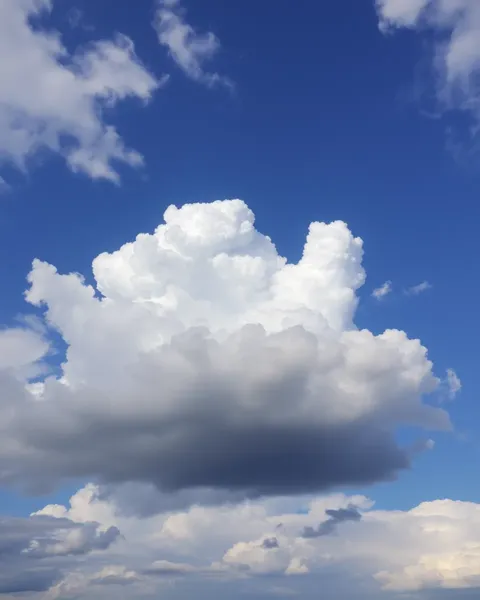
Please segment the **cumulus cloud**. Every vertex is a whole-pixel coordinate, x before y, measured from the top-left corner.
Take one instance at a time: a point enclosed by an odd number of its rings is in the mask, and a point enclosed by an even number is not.
[[[472,132],[477,132],[480,116],[480,93],[479,80],[480,58],[480,4],[475,0],[376,0],[376,4],[381,28],[385,31],[401,28],[407,28],[420,31],[424,29],[432,30],[436,34],[437,40],[434,56],[434,77],[435,93],[441,110],[459,110],[470,116],[473,122]]]
[[[210,87],[221,84],[231,87],[231,83],[229,79],[214,72],[205,71],[204,64],[210,61],[218,52],[220,48],[220,42],[213,32],[199,33],[189,24],[185,20],[185,12],[181,5],[180,0],[158,0],[154,23],[154,27],[157,33],[159,42],[168,49],[169,54],[174,61],[190,79],[204,84]]]
[[[480,580],[479,548],[475,538],[475,531],[469,531],[469,523],[476,530],[479,519],[479,506],[474,504],[445,500],[421,504],[410,511],[366,511],[363,519],[339,529],[335,537],[311,536],[307,539],[299,538],[295,527],[303,520],[312,521],[312,515],[282,515],[282,521],[290,525],[283,530],[278,549],[265,551],[255,542],[239,542],[226,552],[223,559],[233,565],[242,564],[253,572],[289,574],[293,572],[305,574],[319,572],[325,565],[354,564],[363,564],[363,568],[387,591],[410,591],[426,589],[478,587]]]
[[[100,567],[99,556],[91,555],[53,588],[58,598],[69,597],[64,590],[75,590],[76,597],[101,597],[102,588],[128,585],[127,597],[140,597],[148,590],[152,597],[174,581],[180,586],[193,582],[196,593],[217,596],[221,590],[228,595],[244,592],[252,581],[257,582],[258,597],[263,597],[273,583],[280,588],[289,578],[289,588],[307,598],[315,598],[320,580],[324,589],[335,589],[342,600],[355,596],[362,600],[396,597],[395,593],[416,592],[419,600],[438,598],[434,590],[475,590],[480,584],[480,505],[473,503],[444,500],[423,503],[411,510],[401,511],[375,510],[373,501],[361,496],[310,496],[298,499],[280,498],[244,502],[211,508],[195,506],[185,511],[169,512],[142,519],[120,516],[113,505],[105,499],[90,485],[72,498],[71,507],[45,507],[45,514],[59,511],[68,519],[83,522],[103,515],[104,527],[114,524],[126,535],[111,549],[101,554],[103,561],[112,561]],[[305,530],[317,528],[325,528],[323,535],[304,536]],[[190,597],[187,590],[179,597]],[[353,570],[357,579],[349,579]]]
[[[133,42],[125,36],[119,35],[114,40],[99,40],[71,55],[62,43],[58,32],[32,25],[31,19],[48,14],[54,3],[50,0],[3,0],[0,5],[0,128],[0,157],[24,170],[29,158],[43,150],[48,150],[63,156],[71,170],[84,173],[92,178],[118,181],[117,162],[137,167],[143,160],[139,153],[126,147],[117,130],[105,120],[106,110],[129,96],[147,102],[161,83],[148,71],[135,54]]]
[[[85,554],[95,549],[107,549],[116,538],[119,532],[116,527],[109,527],[106,531],[99,530],[99,524],[94,522],[79,524],[66,519],[61,519],[37,514],[27,518],[4,518],[0,520],[0,557],[22,554],[37,558],[43,558],[47,556],[66,556],[72,554]]]
[[[23,592],[39,592],[48,590],[55,582],[62,579],[64,568],[72,568],[72,557],[84,557],[93,552],[107,550],[120,534],[115,526],[104,527],[96,522],[75,522],[65,517],[58,518],[47,515],[35,514],[26,518],[18,518],[4,517],[0,518],[0,594]]]
[[[400,331],[388,330],[379,335],[354,328],[353,319],[357,303],[356,290],[364,283],[362,240],[353,236],[344,222],[311,223],[301,260],[294,265],[279,256],[271,239],[255,230],[253,214],[241,200],[169,207],[154,234],[142,234],[112,254],[102,254],[93,261],[96,290],[76,274],[60,275],[52,265],[36,260],[29,276],[28,302],[45,308],[46,321],[60,333],[68,347],[60,378],[48,377],[34,393],[6,369],[2,373],[0,481],[40,486],[73,477],[92,477],[105,483],[142,482],[172,493],[199,488],[242,497],[324,490],[336,485],[362,484],[389,479],[408,465],[415,450],[399,447],[395,439],[396,426],[409,425],[431,429],[450,427],[447,413],[423,401],[439,384],[423,346]]]
[[[392,292],[392,282],[390,281],[386,281],[386,282],[377,288],[373,289],[372,295],[375,299],[380,300]]]

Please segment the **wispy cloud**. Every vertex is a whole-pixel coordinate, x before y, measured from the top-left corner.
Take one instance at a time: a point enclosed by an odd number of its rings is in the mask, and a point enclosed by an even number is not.
[[[381,285],[373,290],[372,295],[375,299],[380,300],[392,292],[393,288],[392,283],[391,281],[387,281]]]
[[[432,63],[434,92],[440,112],[459,110],[470,117],[471,123],[470,132],[473,136],[478,134],[480,123],[480,1],[476,0],[376,0],[376,4],[381,30],[385,32],[401,28],[423,31],[427,29],[435,34],[434,58]]]
[[[72,7],[72,9],[68,11],[66,18],[69,25],[73,30],[79,28],[85,31],[91,32],[95,29],[92,25],[85,23],[85,15],[83,11],[77,7]]]
[[[428,281],[424,281],[416,285],[410,287],[405,290],[406,295],[418,295],[432,288],[432,286]]]
[[[10,186],[9,185],[5,180],[4,178],[0,176],[0,194],[2,194],[9,191],[10,190]]]
[[[213,32],[199,33],[185,20],[185,11],[181,5],[180,0],[159,0],[153,25],[157,33],[159,42],[167,48],[170,55],[174,61],[190,79],[204,84],[210,87],[220,84],[232,87],[232,82],[227,78],[215,72],[206,71],[203,66],[216,55],[220,48],[220,41]]]
[[[448,396],[450,400],[453,400],[461,389],[462,385],[460,378],[458,377],[456,373],[452,368],[447,369],[447,374],[445,382],[448,389]]]

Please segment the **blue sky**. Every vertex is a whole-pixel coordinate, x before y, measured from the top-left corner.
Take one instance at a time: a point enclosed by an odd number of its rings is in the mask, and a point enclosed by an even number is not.
[[[467,79],[479,74],[480,46],[474,45],[462,65],[439,49],[441,39],[451,51],[459,31],[478,32],[479,12],[465,0],[455,13],[434,0],[404,0],[321,2],[226,2],[219,0],[165,2],[163,7],[194,28],[194,36],[210,31],[217,41],[209,56],[199,54],[198,72],[182,68],[151,23],[160,7],[153,2],[56,0],[30,23],[34,31],[57,31],[69,55],[95,40],[111,40],[119,32],[131,39],[143,73],[131,71],[150,89],[123,100],[119,95],[97,118],[115,127],[125,145],[143,155],[144,165],[115,164],[119,182],[93,175],[89,166],[73,167],[66,148],[85,124],[62,130],[56,148],[43,141],[50,123],[44,115],[36,116],[38,140],[27,153],[24,168],[20,168],[0,119],[1,176],[6,183],[0,199],[0,230],[2,298],[0,318],[6,329],[17,326],[19,316],[35,314],[43,320],[44,310],[25,302],[26,279],[34,257],[56,266],[59,273],[81,273],[93,285],[92,260],[103,252],[112,253],[141,232],[153,233],[168,206],[242,198],[254,213],[256,230],[271,237],[280,255],[298,262],[310,222],[344,221],[353,235],[363,238],[366,282],[358,291],[359,303],[354,320],[357,327],[379,335],[387,329],[400,329],[426,346],[438,378],[452,368],[461,381],[461,391],[451,400],[444,385],[427,401],[448,411],[453,427],[450,433],[398,427],[394,432],[401,443],[414,444],[418,437],[434,439],[435,446],[414,459],[412,468],[399,472],[397,480],[366,485],[344,481],[332,491],[374,498],[377,509],[408,511],[419,504],[445,498],[480,504],[478,485],[478,396],[476,340],[480,337],[476,278],[480,180],[474,127],[480,117],[478,90]],[[48,504],[64,504],[78,488],[104,475],[86,472],[84,476],[74,470],[53,481],[53,492],[40,498],[19,492],[7,485],[0,493],[0,514],[26,516]],[[57,374],[69,341],[68,327],[61,333],[50,331],[46,334],[53,348],[46,361]],[[461,82],[434,68],[442,58],[450,58]],[[378,299],[371,293],[391,281],[391,291]],[[407,292],[424,281],[430,284],[417,294]],[[53,306],[47,282],[42,300]],[[23,473],[15,482],[22,488],[28,483]],[[6,88],[12,80],[0,69]]]

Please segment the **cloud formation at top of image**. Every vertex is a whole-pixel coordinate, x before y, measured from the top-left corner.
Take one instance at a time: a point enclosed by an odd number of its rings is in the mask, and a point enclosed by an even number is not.
[[[375,0],[381,30],[385,32],[401,29],[408,29],[420,32],[428,31],[434,35],[432,70],[433,94],[436,99],[436,110],[441,113],[456,111],[469,117],[469,132],[472,137],[477,137],[480,120],[480,87],[479,83],[480,65],[480,3],[475,0]]]
[[[395,440],[396,427],[407,424],[426,429],[449,429],[447,413],[424,402],[424,397],[440,386],[424,347],[401,331],[388,330],[380,335],[355,328],[356,292],[366,279],[362,265],[363,245],[343,222],[311,223],[301,260],[296,265],[279,256],[271,239],[255,230],[253,213],[240,199],[167,208],[162,223],[153,234],[141,234],[112,254],[100,254],[93,263],[96,290],[76,274],[60,275],[52,265],[36,260],[28,277],[27,302],[44,308],[47,323],[58,331],[68,347],[60,378],[46,377],[43,385],[25,386],[25,372],[41,366],[45,345],[33,331],[17,342],[24,346],[0,373],[1,404],[0,481],[40,487],[73,477],[90,478],[105,483],[141,481],[171,492],[196,488],[246,496],[299,493],[324,490],[341,485],[360,485],[393,478],[410,464],[414,449],[401,448]]]

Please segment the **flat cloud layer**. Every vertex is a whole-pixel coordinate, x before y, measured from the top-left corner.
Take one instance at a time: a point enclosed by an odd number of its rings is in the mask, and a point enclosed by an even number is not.
[[[367,483],[394,477],[397,471],[408,466],[413,451],[398,447],[394,437],[397,425],[409,424],[426,428],[448,428],[447,413],[422,402],[423,395],[434,391],[438,384],[423,346],[400,331],[390,330],[378,336],[353,326],[357,289],[363,284],[362,243],[342,222],[311,224],[301,261],[292,265],[279,256],[271,240],[254,229],[254,215],[241,200],[168,207],[164,223],[152,235],[142,234],[112,254],[100,254],[93,262],[96,290],[76,274],[60,275],[53,266],[36,260],[29,276],[28,302],[45,307],[47,322],[60,333],[68,346],[61,378],[46,377],[43,385],[25,386],[19,374],[26,365],[1,370],[0,481],[42,486],[69,477],[91,477],[103,483],[141,481],[168,492],[198,488],[251,496],[324,490],[336,485]]]

